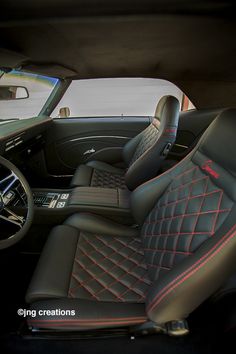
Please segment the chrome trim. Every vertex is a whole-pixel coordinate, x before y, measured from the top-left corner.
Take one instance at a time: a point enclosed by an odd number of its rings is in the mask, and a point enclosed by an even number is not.
[[[178,144],[174,144],[174,146],[175,146],[187,149],[189,148],[189,146]]]
[[[60,178],[65,177],[63,178],[67,177],[66,178],[70,177],[70,178],[74,176],[72,175],[54,175],[50,174],[50,177],[56,178]]]
[[[97,151],[93,148],[92,148],[88,150],[83,153],[83,155],[86,155],[91,154],[96,152]]]
[[[95,136],[89,136],[78,138],[72,139],[68,141],[67,141],[64,143],[70,142],[84,140],[99,138],[108,138],[121,139],[125,139],[130,140],[131,138],[132,137],[118,136],[110,136],[106,135],[100,136],[102,135],[97,135]]]

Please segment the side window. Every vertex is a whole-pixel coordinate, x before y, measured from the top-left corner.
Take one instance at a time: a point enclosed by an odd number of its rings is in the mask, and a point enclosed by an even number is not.
[[[185,94],[183,94],[182,102],[181,107],[181,111],[188,111],[196,108],[193,104]]]
[[[182,104],[183,93],[177,86],[172,83],[165,80],[157,79],[135,78],[115,78],[113,79],[101,79],[75,80],[71,83],[61,100],[50,116],[54,118],[59,118],[112,117],[153,117],[158,101],[165,95],[174,95]]]

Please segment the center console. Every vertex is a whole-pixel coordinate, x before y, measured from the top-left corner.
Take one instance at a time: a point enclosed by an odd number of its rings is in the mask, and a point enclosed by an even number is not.
[[[34,199],[34,203],[36,207],[49,208],[64,208],[67,204],[70,194],[71,193],[57,192],[49,192],[41,190],[37,191],[36,190],[33,194]]]
[[[51,223],[62,222],[70,215],[77,212],[89,212],[108,217],[117,220],[124,220],[125,216],[127,220],[131,218],[130,209],[130,196],[131,192],[127,190],[105,188],[89,187],[78,187],[76,188],[63,190],[35,189],[34,188],[33,193],[35,208],[35,216],[38,221],[43,217],[44,219],[44,223]]]

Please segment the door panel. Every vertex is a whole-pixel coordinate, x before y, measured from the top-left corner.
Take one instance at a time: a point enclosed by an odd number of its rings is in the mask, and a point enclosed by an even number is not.
[[[53,175],[64,175],[73,174],[75,169],[79,164],[84,163],[92,159],[102,160],[114,164],[120,163],[122,154],[122,148],[131,138],[135,136],[143,130],[149,125],[151,118],[147,117],[108,117],[104,118],[91,118],[55,119],[47,133],[46,142],[45,154],[47,166],[49,173]]]
[[[56,145],[57,153],[62,161],[70,168],[76,168],[78,165],[78,163],[85,163],[92,159],[102,160],[111,163],[115,163],[121,159],[122,146],[131,138],[127,137],[120,137],[100,136],[96,137],[96,136],[86,137],[85,139],[81,138],[72,139],[65,142],[60,143]]]

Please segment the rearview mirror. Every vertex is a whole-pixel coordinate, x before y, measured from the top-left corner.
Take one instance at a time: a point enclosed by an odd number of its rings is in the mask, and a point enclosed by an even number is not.
[[[2,85],[4,86],[0,86],[0,101],[6,100],[10,100],[25,99],[29,97],[29,94],[27,88],[22,86],[12,86]]]

